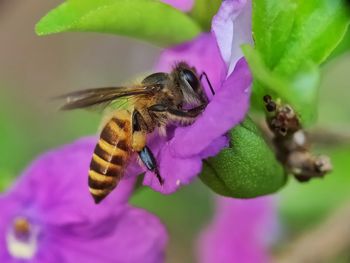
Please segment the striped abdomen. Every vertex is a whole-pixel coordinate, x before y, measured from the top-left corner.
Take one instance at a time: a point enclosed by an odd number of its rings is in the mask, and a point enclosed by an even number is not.
[[[130,114],[126,111],[121,111],[113,116],[104,127],[101,133],[99,141],[95,148],[92,160],[90,165],[89,178],[89,189],[96,203],[101,202],[118,184],[122,177],[131,153],[131,127]]]

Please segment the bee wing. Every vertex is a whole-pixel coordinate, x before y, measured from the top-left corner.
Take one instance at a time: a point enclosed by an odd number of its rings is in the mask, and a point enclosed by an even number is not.
[[[63,95],[58,97],[58,99],[63,99],[66,101],[61,108],[61,110],[69,110],[82,108],[86,108],[98,105],[107,106],[111,103],[120,98],[134,96],[152,94],[157,91],[161,87],[154,85],[149,86],[145,85],[138,85],[140,86],[126,87],[112,87],[91,89],[83,90],[70,93]]]

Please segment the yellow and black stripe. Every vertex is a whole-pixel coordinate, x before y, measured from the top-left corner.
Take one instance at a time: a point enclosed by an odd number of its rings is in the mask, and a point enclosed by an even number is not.
[[[122,177],[130,155],[131,149],[131,131],[132,133],[130,115],[126,110],[113,116],[103,129],[101,133],[99,141],[95,148],[90,167],[88,185],[89,183],[89,190],[97,204],[101,202],[118,184]]]

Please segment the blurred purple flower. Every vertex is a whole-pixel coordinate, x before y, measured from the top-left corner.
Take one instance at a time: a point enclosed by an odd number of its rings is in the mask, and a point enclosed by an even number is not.
[[[214,262],[227,263],[237,262],[244,263],[262,263],[269,262],[268,249],[269,242],[276,232],[277,220],[277,215],[273,198],[269,197],[262,197],[254,199],[244,200],[220,197],[217,201],[217,211],[213,221],[205,231],[200,236],[198,247],[198,258],[200,263],[216,263]]]
[[[87,172],[97,138],[86,138],[64,147],[45,154],[35,161],[17,182],[15,186],[5,194],[0,195],[0,262],[4,263],[13,262],[69,262],[123,262],[127,263],[132,262],[163,262],[163,255],[167,239],[166,231],[160,221],[153,215],[141,209],[133,208],[126,203],[134,188],[135,174],[139,172],[131,166],[129,170],[129,177],[121,181],[117,189],[110,194],[102,204],[95,206],[87,186]]]
[[[215,90],[215,96],[210,96],[210,102],[203,113],[198,118],[195,123],[187,127],[179,127],[165,142],[159,143],[154,151],[157,155],[160,171],[165,180],[164,186],[160,185],[152,173],[147,172],[145,177],[144,184],[150,186],[155,190],[167,194],[174,192],[182,185],[190,183],[193,178],[201,172],[203,159],[213,156],[219,153],[221,149],[227,146],[228,140],[225,133],[243,120],[249,107],[251,76],[247,63],[240,57],[244,55],[236,53],[240,45],[246,42],[246,38],[241,36],[251,35],[251,27],[246,15],[249,11],[246,1],[226,0],[222,5],[214,20],[212,29],[215,34],[205,33],[189,42],[164,51],[159,60],[157,69],[161,71],[169,71],[177,61],[185,61],[191,66],[195,67],[198,73],[206,72]],[[204,86],[208,95],[212,94],[204,81]],[[228,20],[236,26],[226,26]],[[229,66],[235,70],[228,74]],[[236,36],[232,35],[237,32],[242,32]],[[220,52],[226,56],[221,57]],[[240,19],[242,14],[245,19]],[[249,26],[244,25],[247,21]],[[224,34],[228,34],[226,39]]]
[[[194,0],[161,0],[161,1],[170,5],[182,11],[186,12],[190,11],[193,5]]]

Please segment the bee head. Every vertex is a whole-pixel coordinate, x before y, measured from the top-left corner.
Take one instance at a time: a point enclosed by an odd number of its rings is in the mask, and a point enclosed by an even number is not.
[[[191,68],[188,64],[184,62],[179,62],[172,71],[172,75],[177,86],[181,91],[183,95],[184,103],[190,105],[198,106],[204,102],[207,102],[207,99],[200,81],[195,68]]]

